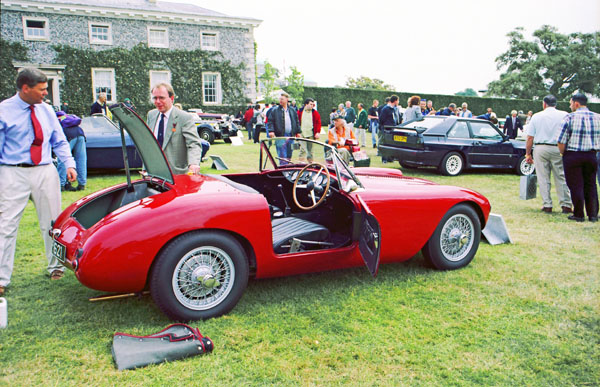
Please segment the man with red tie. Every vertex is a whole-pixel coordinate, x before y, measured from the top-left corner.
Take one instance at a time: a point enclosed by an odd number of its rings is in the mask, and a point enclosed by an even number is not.
[[[52,254],[52,238],[49,234],[51,223],[59,214],[61,209],[60,183],[57,171],[52,162],[53,151],[67,168],[67,179],[72,182],[76,180],[75,162],[71,154],[69,144],[53,109],[50,105],[43,103],[48,88],[47,77],[39,69],[25,68],[16,76],[17,95],[0,102],[0,296],[4,293],[10,281],[13,268],[18,227],[29,198],[34,202],[45,246],[50,278],[54,280],[62,278],[65,269]]]

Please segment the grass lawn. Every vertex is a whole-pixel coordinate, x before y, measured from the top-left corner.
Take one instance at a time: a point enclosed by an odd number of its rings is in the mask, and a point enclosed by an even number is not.
[[[251,281],[240,303],[225,317],[191,323],[215,341],[213,354],[119,373],[114,366],[110,350],[113,333],[151,334],[170,324],[148,296],[96,303],[87,300],[100,293],[81,286],[70,271],[61,281],[50,282],[45,270],[46,262],[33,204],[29,204],[20,225],[12,284],[7,294],[9,313],[9,328],[0,330],[0,385],[239,385],[262,384],[295,385],[600,385],[600,224],[569,222],[564,214],[541,214],[541,198],[525,201],[518,199],[519,178],[510,171],[467,172],[455,178],[439,176],[432,170],[406,170],[404,174],[479,190],[491,200],[493,212],[503,215],[515,244],[492,246],[482,243],[473,262],[461,271],[441,272],[427,269],[420,254],[402,264],[383,265],[374,280],[364,268],[276,279]],[[258,146],[247,142],[240,148],[216,142],[208,154],[221,155],[233,172],[258,170]],[[91,174],[86,192],[63,193],[63,208],[87,193],[125,180],[123,174]],[[372,148],[372,166],[399,168],[398,164],[382,164]],[[202,171],[213,173],[207,161]]]

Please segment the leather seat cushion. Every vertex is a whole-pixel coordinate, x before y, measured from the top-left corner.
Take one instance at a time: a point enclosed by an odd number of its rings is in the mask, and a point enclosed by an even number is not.
[[[272,227],[274,251],[279,254],[289,252],[289,247],[282,248],[282,245],[290,245],[292,238],[297,238],[302,240],[320,242],[328,240],[330,236],[329,230],[323,226],[306,220],[294,217],[272,219]]]

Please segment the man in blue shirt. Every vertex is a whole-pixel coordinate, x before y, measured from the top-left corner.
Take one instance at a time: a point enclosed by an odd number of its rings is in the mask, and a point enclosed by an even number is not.
[[[59,279],[63,276],[64,268],[52,254],[52,238],[49,234],[51,223],[59,214],[61,209],[60,183],[57,171],[52,162],[53,151],[67,168],[67,178],[72,182],[76,180],[75,162],[71,154],[69,145],[53,109],[50,105],[43,103],[48,87],[47,78],[39,69],[25,68],[18,75],[16,81],[18,91],[16,95],[0,103],[0,191],[0,295],[3,294],[10,281],[13,268],[18,226],[28,201],[31,198],[36,208],[40,227],[44,241],[49,273],[52,279]]]
[[[587,98],[584,94],[578,93],[571,97],[570,106],[572,112],[565,117],[562,122],[560,134],[557,141],[559,150],[563,157],[563,163],[566,181],[570,191],[573,204],[573,215],[569,216],[569,220],[584,222],[584,207],[590,222],[598,222],[599,204],[596,183],[597,164],[596,154],[600,149],[600,114],[589,111],[587,107]]]

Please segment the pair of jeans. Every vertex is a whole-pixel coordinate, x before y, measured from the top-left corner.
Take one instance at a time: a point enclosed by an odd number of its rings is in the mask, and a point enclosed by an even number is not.
[[[248,139],[251,140],[252,140],[253,136],[253,126],[252,122],[248,122],[246,123],[246,127],[248,134]]]
[[[289,160],[291,159],[292,155],[292,145],[294,141],[289,139],[279,139],[275,141],[277,153],[279,158],[279,165],[284,165],[289,164]]]
[[[567,184],[571,193],[571,198],[574,206],[573,213],[575,217],[584,218],[584,206],[588,217],[592,218],[598,216],[598,208],[599,204],[596,183],[596,177],[598,166],[596,156],[596,152],[592,151],[583,152],[571,151],[566,151],[563,156],[563,162],[565,175]]]
[[[378,127],[379,125],[377,120],[371,120],[370,125],[372,137],[372,142],[373,146],[376,146],[377,144],[377,137]]]
[[[86,141],[84,136],[77,136],[69,141],[71,152],[74,158],[76,164],[77,178],[78,184],[81,186],[85,186],[87,182],[87,164]],[[65,186],[67,179],[66,166],[58,159],[57,168],[61,186]]]

